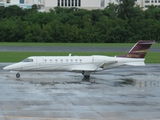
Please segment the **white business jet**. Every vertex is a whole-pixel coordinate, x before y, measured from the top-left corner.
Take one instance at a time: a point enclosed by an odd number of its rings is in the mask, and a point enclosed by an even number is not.
[[[148,50],[153,43],[155,43],[155,41],[153,40],[139,40],[126,55],[122,55],[113,57],[99,55],[85,56],[70,56],[72,55],[66,56],[33,56],[29,57],[22,61],[5,67],[3,68],[4,70],[15,71],[17,72],[16,77],[19,78],[20,78],[20,74],[19,72],[23,71],[27,72],[34,71],[50,72],[57,71],[63,71],[76,72],[80,72],[83,74],[84,78],[90,78],[90,73],[93,72],[101,71],[117,67],[126,65],[135,66],[143,66],[145,65],[144,60],[145,60],[145,56]]]

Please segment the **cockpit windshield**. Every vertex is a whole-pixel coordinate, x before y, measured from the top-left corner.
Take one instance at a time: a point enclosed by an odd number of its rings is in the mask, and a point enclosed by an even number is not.
[[[27,58],[22,61],[23,62],[33,62],[33,59]]]

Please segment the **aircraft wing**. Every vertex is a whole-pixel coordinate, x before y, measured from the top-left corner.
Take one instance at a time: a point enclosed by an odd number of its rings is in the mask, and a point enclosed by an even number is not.
[[[106,61],[108,62],[104,61],[103,62],[97,65],[98,64],[92,64],[94,63],[90,64],[78,65],[74,65],[71,69],[71,71],[88,71],[93,72],[99,70],[103,70],[103,67],[106,65],[113,64],[117,62],[118,61],[108,61],[110,62]]]
[[[71,71],[89,71],[93,72],[97,70],[97,69],[100,67],[94,64],[85,64],[83,65],[74,65],[71,69]]]

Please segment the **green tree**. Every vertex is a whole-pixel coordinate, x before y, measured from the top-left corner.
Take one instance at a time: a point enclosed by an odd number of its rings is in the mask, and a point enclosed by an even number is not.
[[[115,19],[113,18],[117,17],[118,6],[117,5],[113,3],[109,3],[107,7],[103,10],[104,15],[108,16],[110,19]]]
[[[150,5],[148,9],[144,11],[145,18],[148,19],[153,19],[160,20],[160,8],[157,6],[151,5],[151,7]]]
[[[4,12],[3,13],[1,17],[5,18],[16,17],[20,17],[24,16],[24,12],[23,9],[16,5],[12,5],[3,9],[2,8],[0,9]]]
[[[126,20],[130,20],[131,17],[133,17],[134,10],[135,2],[134,0],[119,0],[118,5],[118,17],[123,19]]]

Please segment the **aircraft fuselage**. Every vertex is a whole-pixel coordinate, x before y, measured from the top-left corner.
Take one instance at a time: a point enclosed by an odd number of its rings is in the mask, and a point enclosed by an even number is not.
[[[4,68],[4,70],[17,71],[85,71],[86,68],[86,71],[94,71],[105,70],[110,68],[117,67],[121,66],[126,65],[129,63],[137,66],[138,64],[142,66],[143,64],[144,66],[144,59],[125,58],[112,57],[96,55],[97,56],[56,56],[37,56],[29,57],[26,59],[22,61],[11,65]]]

